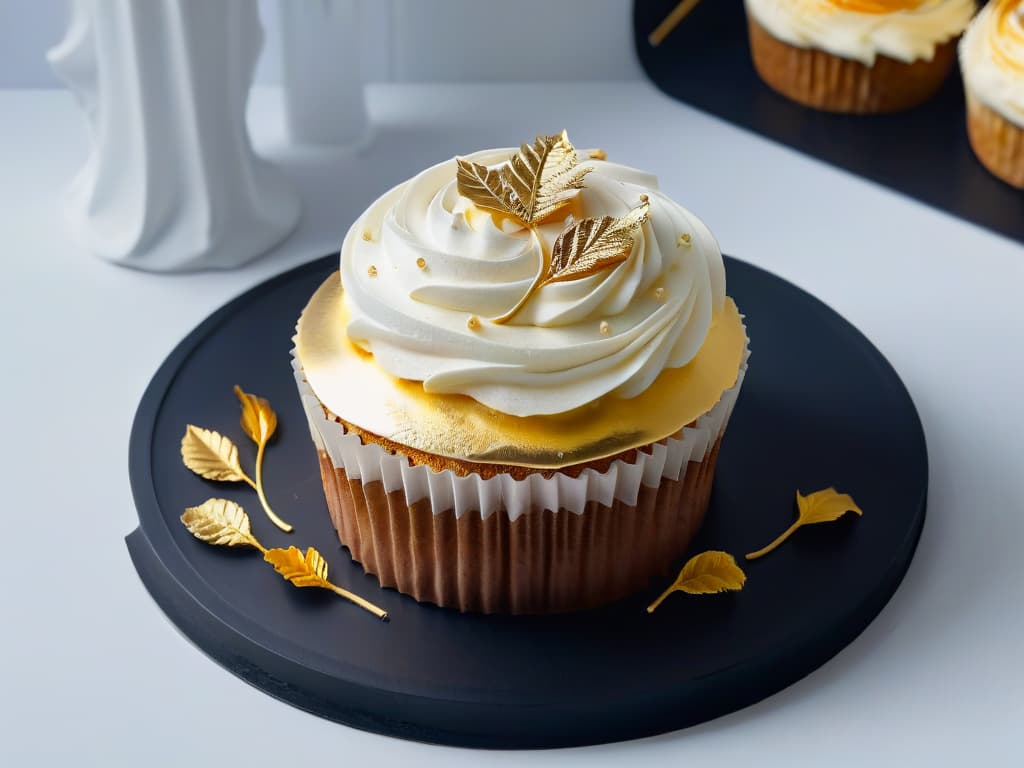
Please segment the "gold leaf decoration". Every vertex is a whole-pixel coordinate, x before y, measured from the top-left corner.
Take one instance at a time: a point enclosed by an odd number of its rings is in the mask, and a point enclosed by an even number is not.
[[[577,154],[565,131],[558,135],[538,136],[533,145],[523,144],[518,152],[505,164],[497,169],[457,158],[457,191],[478,206],[510,215],[529,226],[554,214],[568,204],[574,191],[582,188],[584,176],[592,169],[577,169]]]
[[[286,549],[276,548],[264,551],[264,559],[273,566],[280,575],[297,587],[314,587],[327,589],[353,602],[382,619],[387,619],[387,612],[358,596],[328,581],[328,568],[327,563],[315,548],[309,547],[304,554],[297,548],[292,546]]]
[[[266,399],[245,392],[236,384],[233,389],[242,406],[242,410],[240,422],[245,433],[258,445],[265,445],[273,435],[277,426],[277,416]]]
[[[652,603],[647,608],[647,612],[652,613],[673,592],[679,591],[694,595],[719,593],[726,591],[737,591],[743,588],[747,577],[731,555],[725,552],[712,550],[701,553],[689,559],[685,564],[674,582]]]
[[[608,216],[584,219],[563,231],[555,242],[550,263],[538,287],[549,283],[579,279],[593,274],[628,259],[634,243],[634,234],[649,216],[649,203],[645,201],[621,218]]]
[[[189,424],[181,441],[181,456],[186,467],[203,478],[216,481],[246,482],[255,487],[254,483],[242,469],[239,462],[237,447],[230,439],[213,430],[209,430]]]
[[[256,538],[252,535],[249,518],[242,507],[232,501],[221,498],[210,498],[199,506],[187,508],[181,517],[181,521],[196,538],[213,545],[222,546],[246,546],[265,551]]]
[[[853,512],[859,516],[864,513],[849,494],[840,494],[833,486],[829,488],[811,493],[806,496],[801,495],[799,491],[795,492],[798,516],[795,522],[766,547],[746,555],[746,559],[751,560],[764,556],[775,549],[793,534],[796,530],[805,525],[835,521],[848,512]]]

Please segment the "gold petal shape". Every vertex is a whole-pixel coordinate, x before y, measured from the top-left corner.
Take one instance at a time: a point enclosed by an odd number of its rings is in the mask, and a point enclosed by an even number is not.
[[[240,467],[237,447],[229,438],[215,431],[188,424],[181,445],[181,454],[185,466],[198,475],[208,480],[233,482],[237,481],[252,482]]]
[[[553,247],[550,264],[539,286],[555,282],[578,279],[595,274],[628,258],[634,243],[634,234],[649,216],[649,205],[646,201],[621,218],[607,216],[599,218],[587,218],[568,228],[559,235]]]
[[[801,527],[805,525],[835,521],[848,512],[853,512],[860,517],[864,513],[849,494],[841,494],[833,486],[804,496],[797,490],[796,499],[798,517],[794,523],[767,546],[746,555],[746,559],[751,560],[759,558],[773,551]]]
[[[653,613],[665,598],[672,593],[678,591],[696,595],[701,594],[712,594],[728,591],[737,591],[743,588],[746,580],[745,574],[729,553],[713,550],[698,554],[687,561],[674,582],[647,608],[648,613]]]
[[[316,549],[311,547],[307,548],[305,555],[297,547],[291,546],[286,549],[276,548],[267,550],[264,554],[264,559],[271,564],[280,575],[297,587],[319,587],[333,590],[334,586],[327,581],[328,570],[327,563]]]
[[[242,406],[240,422],[241,426],[247,435],[258,445],[265,445],[273,435],[277,426],[277,416],[266,399],[245,392],[236,384],[233,389]]]
[[[197,507],[188,507],[180,518],[182,522],[195,537],[207,543],[218,546],[246,546],[262,549],[259,543],[251,533],[249,518],[241,506],[229,500],[221,498],[210,498]]]

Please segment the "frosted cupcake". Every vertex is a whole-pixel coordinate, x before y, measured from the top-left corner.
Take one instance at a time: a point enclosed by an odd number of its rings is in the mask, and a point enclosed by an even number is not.
[[[294,367],[317,451],[330,514],[343,546],[383,584],[421,600],[465,611],[532,613],[585,609],[621,598],[665,575],[688,547],[706,512],[718,449],[745,372],[747,349],[742,317],[725,291],[725,272],[717,242],[699,219],[658,191],[655,177],[575,151],[565,135],[538,138],[533,146],[485,151],[434,166],[385,194],[352,226],[341,248],[341,269],[320,287],[298,321]]]
[[[898,111],[916,106],[931,97],[947,77],[955,61],[955,42],[974,14],[975,0],[745,0],[753,61],[760,76],[772,89],[802,104],[827,111],[855,113],[874,113]]]
[[[993,0],[978,15],[960,43],[960,57],[968,109],[968,132],[971,145],[980,161],[992,173],[1015,187],[1024,188],[1024,0]]]

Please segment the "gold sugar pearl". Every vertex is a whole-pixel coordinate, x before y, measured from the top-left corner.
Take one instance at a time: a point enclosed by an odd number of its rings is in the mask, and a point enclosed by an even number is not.
[[[677,240],[677,247],[690,247],[691,243],[691,235],[687,233],[682,233],[684,234],[680,234]]]
[[[373,237],[371,232],[368,230],[364,230],[361,236],[364,241],[372,241]]]
[[[589,152],[590,159],[598,160],[603,161],[607,159],[607,153],[604,149],[598,148]]]
[[[426,269],[427,264],[425,259],[422,257],[418,257],[416,260],[416,264],[418,268],[422,270]]]
[[[655,298],[659,301],[664,301],[666,297],[666,291],[664,287],[657,287],[654,292]]]
[[[370,265],[367,270],[367,274],[372,278],[378,276],[378,271],[375,265]]]
[[[610,335],[611,331],[611,327],[609,323],[605,321],[601,321],[599,326],[599,330],[600,334],[605,336]]]
[[[641,194],[640,196],[640,200],[643,204],[649,202],[649,196],[646,194]]]
[[[466,324],[468,329],[472,331],[478,331],[481,327],[481,321],[477,316],[473,315],[468,318]]]

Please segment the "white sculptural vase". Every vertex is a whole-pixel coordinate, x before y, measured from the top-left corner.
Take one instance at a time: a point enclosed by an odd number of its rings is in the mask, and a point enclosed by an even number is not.
[[[255,3],[244,0],[73,0],[71,24],[63,41],[48,53],[51,64],[75,94],[88,117],[93,141],[90,157],[66,193],[65,211],[75,238],[91,252],[119,264],[152,271],[176,271],[235,267],[267,251],[294,228],[302,208],[296,193],[277,169],[253,154],[245,122],[245,106],[263,36]]]

